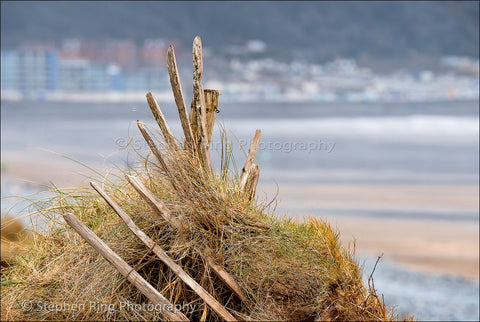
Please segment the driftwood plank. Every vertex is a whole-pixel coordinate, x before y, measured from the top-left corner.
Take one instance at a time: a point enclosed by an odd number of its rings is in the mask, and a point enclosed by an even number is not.
[[[207,134],[206,123],[206,112],[204,92],[201,81],[203,70],[202,47],[201,40],[198,36],[194,38],[192,56],[193,54],[193,97],[192,104],[194,107],[197,129],[197,142],[200,152],[200,157],[204,168],[209,174],[211,171],[211,164]]]
[[[246,186],[249,171],[253,164],[258,148],[261,136],[261,130],[257,129],[251,143],[248,154],[246,160],[242,169],[242,172],[240,178],[240,188],[244,190],[245,184]]]
[[[236,319],[212,296],[167,255],[163,249],[141,230],[136,225],[133,221],[114,200],[95,183],[90,181],[91,185],[114,210],[126,224],[129,228],[147,247],[153,251],[162,262],[166,265],[186,284],[196,292],[198,296],[204,300],[224,321],[236,321]]]
[[[178,149],[175,138],[171,132],[169,127],[161,110],[155,98],[151,92],[147,92],[146,96],[148,104],[162,132],[166,142],[168,146],[172,149]]]
[[[171,303],[164,297],[151,285],[137,272],[121,258],[92,231],[74,215],[68,213],[63,215],[66,222],[99,253],[119,272],[155,305],[161,305],[165,308],[169,307],[174,308],[173,304]],[[162,313],[167,320],[178,321],[188,321],[187,317],[182,313],[178,311],[175,313],[164,309]]]
[[[193,133],[190,124],[187,111],[183,94],[179,75],[177,67],[175,55],[173,46],[169,46],[167,54],[167,66],[170,78],[170,82],[179,114],[180,119],[184,133],[186,141],[186,147],[194,151],[196,150]]]
[[[177,229],[180,227],[180,223],[171,213],[162,200],[155,195],[136,177],[127,175],[126,177],[129,182],[136,190],[144,200],[148,203],[155,213],[161,217],[175,228]],[[238,284],[228,272],[220,266],[215,264],[213,260],[209,257],[207,257],[207,264],[211,267],[213,272],[223,281],[225,285],[245,303],[248,303],[248,300]]]

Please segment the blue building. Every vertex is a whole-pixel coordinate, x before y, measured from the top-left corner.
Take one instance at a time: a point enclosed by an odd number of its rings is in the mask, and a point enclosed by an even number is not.
[[[157,70],[145,69],[140,69],[133,71],[125,72],[116,64],[107,62],[101,63],[96,63],[84,58],[61,58],[56,50],[50,50],[7,50],[1,52],[1,85],[2,93],[11,93],[27,99],[43,99],[51,93],[97,93],[162,90],[169,88],[168,72],[162,73]]]
[[[18,79],[19,73],[18,74],[19,69],[18,64],[19,66],[19,59],[17,51],[1,51],[1,92],[11,92],[18,91],[19,83]]]
[[[46,93],[56,91],[58,87],[58,77],[59,61],[57,52],[53,50],[42,51],[38,50],[33,51],[25,50],[10,50],[1,52],[1,90],[7,92],[16,92],[22,94],[23,97],[34,98],[40,98],[44,97]]]

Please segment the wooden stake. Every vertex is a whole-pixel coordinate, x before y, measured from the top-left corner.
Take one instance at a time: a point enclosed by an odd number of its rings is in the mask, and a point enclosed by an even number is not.
[[[180,229],[180,223],[171,213],[164,203],[155,195],[136,177],[127,175],[126,177],[128,181],[136,190],[147,203],[148,203],[155,213],[161,217],[175,228]],[[244,303],[248,303],[248,299],[241,289],[241,288],[231,275],[220,266],[215,264],[211,258],[207,256],[207,264],[211,267],[213,272],[222,280],[229,289],[241,299]]]
[[[206,130],[207,134],[208,144],[210,146],[214,125],[216,118],[217,106],[218,108],[219,93],[217,90],[203,89],[204,95],[206,115]],[[190,113],[190,121],[191,127],[195,137],[198,137],[198,132],[196,112],[195,107],[194,100],[192,100],[191,108]]]
[[[180,222],[174,217],[172,215],[170,211],[161,199],[159,198],[141,182],[138,178],[134,176],[126,175],[127,180],[135,189],[146,202],[147,202],[157,215],[166,221],[173,226],[178,229],[180,226]]]
[[[140,122],[142,121],[137,120],[137,125],[141,133],[148,145],[149,145],[150,149],[165,172],[168,174],[168,168],[160,152],[155,144],[153,140],[148,133],[145,127],[144,123]]]
[[[214,125],[216,118],[217,109],[219,101],[219,94],[218,90],[204,89],[204,93],[206,112],[206,130],[207,134],[208,144],[210,147],[213,131]]]
[[[64,218],[67,223],[114,267],[119,272],[155,305],[162,305],[162,313],[166,319],[174,321],[189,321],[183,313],[179,311],[175,313],[164,309],[169,307],[174,309],[174,306],[151,285],[137,272],[109,247],[92,231],[74,215],[68,213],[63,215]]]
[[[246,304],[248,304],[249,300],[241,289],[241,288],[238,284],[226,270],[222,267],[214,263],[212,259],[209,257],[207,257],[207,263],[212,270],[223,283],[241,300]]]
[[[255,197],[256,191],[257,186],[259,178],[259,167],[257,164],[253,164],[248,171],[246,178],[246,182],[244,188],[245,193],[248,195],[249,200],[251,200]]]
[[[149,146],[152,152],[160,164],[166,174],[170,180],[174,188],[177,190],[177,184],[175,178],[171,174],[166,163],[157,147],[145,128],[144,124],[141,121],[137,120],[137,125],[145,140]]]
[[[244,189],[245,186],[247,181],[248,175],[248,173],[250,169],[253,164],[258,148],[261,136],[261,130],[257,129],[251,143],[247,157],[244,165],[242,169],[242,172],[240,178],[240,189]]]
[[[205,100],[203,88],[201,83],[201,79],[203,71],[202,48],[201,40],[198,36],[194,38],[192,56],[193,54],[193,97],[192,104],[194,107],[198,135],[196,136],[197,142],[200,152],[200,157],[204,168],[209,174],[211,171],[211,164],[206,125],[206,113]]]
[[[176,150],[178,147],[175,138],[171,132],[163,114],[155,98],[151,92],[147,92],[146,96],[148,104],[154,116],[154,117],[158,124],[169,147]]]
[[[167,255],[164,250],[141,230],[136,225],[133,221],[110,196],[107,195],[98,185],[93,182],[90,182],[91,186],[95,189],[120,217],[134,234],[150,249],[154,252],[161,261],[166,265],[201,298],[225,321],[236,321],[236,319],[212,296]]]
[[[192,131],[189,120],[182,89],[179,75],[176,62],[174,50],[173,46],[169,46],[167,54],[167,65],[172,89],[177,107],[179,113],[179,117],[181,122],[185,137],[186,141],[186,148],[191,150],[195,153],[196,148]]]

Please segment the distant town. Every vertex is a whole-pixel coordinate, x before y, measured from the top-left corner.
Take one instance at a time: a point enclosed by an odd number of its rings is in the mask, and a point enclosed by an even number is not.
[[[242,46],[231,46],[215,51],[208,47],[204,48],[205,71],[204,87],[221,91],[223,101],[286,101],[299,102],[344,101],[357,102],[380,101],[415,101],[470,100],[479,98],[479,60],[469,57],[446,56],[440,60],[438,70],[399,70],[381,74],[359,65],[354,59],[340,58],[319,65],[302,60],[286,62],[263,56],[268,44],[260,40],[250,40]],[[77,39],[67,39],[58,45],[34,42],[26,42],[17,48],[1,49],[1,100],[95,101],[143,101],[146,91],[153,91],[159,101],[172,99],[166,64],[166,53],[169,45],[174,44],[184,87],[191,84],[191,50],[186,48],[177,48],[174,40],[162,39],[147,39],[140,46],[132,40],[107,40],[103,43]]]

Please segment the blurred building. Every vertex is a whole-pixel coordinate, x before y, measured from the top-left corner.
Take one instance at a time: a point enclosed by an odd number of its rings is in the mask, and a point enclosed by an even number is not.
[[[112,42],[100,49],[90,44],[72,39],[64,42],[59,50],[47,48],[23,48],[15,50],[1,50],[1,83],[2,97],[15,96],[30,99],[42,99],[52,93],[93,93],[156,90],[160,91],[169,87],[168,74],[160,72],[155,68],[138,68],[137,63],[137,49],[133,42]],[[159,52],[149,57],[150,63],[166,56],[160,57]]]
[[[166,61],[166,54],[168,49],[168,45],[166,41],[162,39],[146,39],[143,44],[141,51],[142,62],[144,66],[164,66]]]
[[[17,92],[24,96],[36,98],[40,98],[48,92],[52,92],[58,90],[58,84],[59,64],[58,53],[54,50],[27,50],[23,49],[18,51],[2,51],[1,58],[1,87],[2,91],[11,92]]]
[[[100,58],[99,62],[106,63],[113,63],[119,66],[124,70],[133,70],[137,67],[138,63],[137,46],[133,40],[129,39],[122,39],[120,40],[107,40],[102,47]]]
[[[465,57],[446,57],[440,62],[446,70],[443,74],[427,70],[401,70],[388,74],[376,74],[370,69],[359,66],[355,60],[342,58],[327,62],[322,65],[310,63],[301,59],[286,62],[262,55],[267,49],[267,44],[259,40],[250,40],[243,46],[226,48],[226,57],[205,49],[206,60],[212,62],[204,79],[206,88],[216,88],[222,92],[222,100],[250,101],[254,100],[283,101],[416,101],[456,99],[478,99],[478,60]],[[108,40],[103,43],[72,38],[62,41],[57,47],[50,43],[28,42],[15,49],[1,50],[1,83],[2,99],[57,99],[117,97],[143,97],[140,93],[148,91],[171,94],[166,63],[166,53],[173,40],[157,39],[147,39],[139,46],[132,40],[124,39]],[[176,47],[177,65],[191,65],[191,51],[182,52],[181,47],[178,43]],[[188,69],[180,68],[185,74],[180,76],[188,82],[192,74]],[[255,53],[248,58],[247,53]]]

